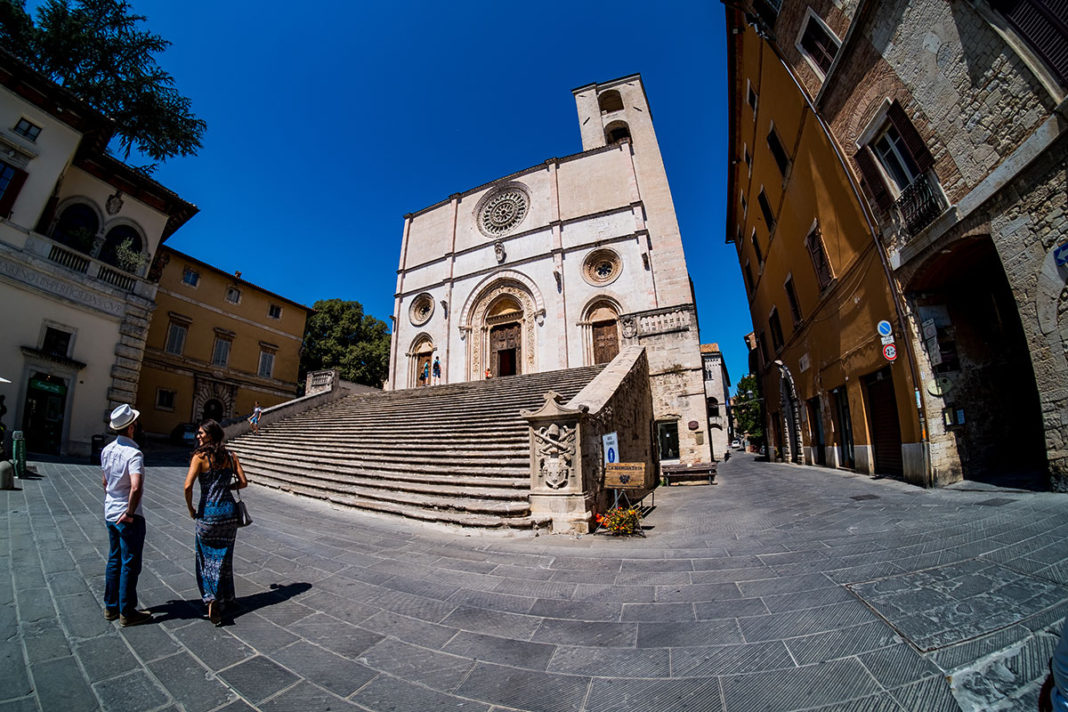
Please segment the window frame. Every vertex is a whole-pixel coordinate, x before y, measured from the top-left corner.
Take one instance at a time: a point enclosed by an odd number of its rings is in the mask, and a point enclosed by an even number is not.
[[[803,315],[794,284],[792,273],[788,273],[783,285],[788,301],[795,330],[803,321]]]
[[[814,221],[805,238],[805,246],[809,254],[821,291],[826,289],[834,282],[834,274],[826,248],[822,238],[822,233],[818,221]],[[820,258],[819,263],[816,256],[817,250],[813,248],[817,246]]]
[[[282,315],[282,306],[280,305],[272,303],[268,305],[268,310],[267,317],[273,319],[280,320]]]
[[[224,298],[227,303],[234,304],[236,305],[241,303],[241,290],[237,287],[232,285],[228,285],[226,291]],[[237,295],[234,299],[231,299],[231,294]]]
[[[218,335],[216,335],[213,345],[210,363],[211,365],[225,368],[229,367],[229,360],[232,344],[232,339]],[[219,358],[221,344],[226,344],[223,350],[222,359]]]
[[[175,406],[177,391],[171,389],[161,388],[156,388],[155,409],[169,412],[173,412],[175,410]],[[170,404],[166,405],[162,402],[164,394],[169,395]]]
[[[801,23],[795,42],[795,47],[813,70],[817,73],[821,81],[825,79],[836,59],[841,48],[841,39],[811,7],[807,7],[805,19]],[[835,47],[835,51],[830,57],[830,61],[825,69],[820,66],[818,59],[804,45],[806,34],[810,27],[814,27],[817,31],[821,30]],[[816,46],[826,54],[826,49],[816,42]],[[812,25],[814,19],[816,24]],[[814,33],[812,38],[816,39]]]
[[[200,275],[199,272],[186,265],[183,269],[181,280],[184,285],[195,288],[199,286]],[[192,281],[187,277],[192,276]]]
[[[750,239],[758,265],[758,269],[762,270],[764,263],[764,256],[759,244],[756,228],[754,227],[752,230]]]
[[[767,145],[784,180],[785,180],[789,173],[792,161],[775,128],[774,121],[772,121],[769,127],[769,131],[766,138]]]
[[[655,422],[656,432],[657,458],[661,462],[678,462],[681,458],[681,440],[679,435],[678,420],[660,420]],[[662,445],[664,440],[663,435],[664,431],[670,428],[674,430],[675,447],[676,451],[673,457],[665,457]]]
[[[780,318],[776,307],[772,307],[768,317],[769,330],[771,333],[773,349],[777,355],[785,347],[785,340]]]
[[[24,117],[20,117],[12,128],[12,132],[21,137],[35,144],[42,130],[42,127],[30,121]],[[20,128],[24,123],[27,128],[21,131]]]
[[[273,371],[275,359],[275,353],[261,348],[257,369],[257,376],[264,378],[273,378]],[[269,364],[265,374],[264,370],[264,366],[265,358]]]
[[[164,346],[164,352],[172,355],[181,356],[184,354],[184,346],[188,336],[188,324],[181,323],[172,319],[169,323],[168,328],[167,335]],[[176,329],[180,330],[181,336],[176,350],[172,349],[172,345],[175,341],[174,334]]]
[[[761,185],[757,198],[758,205],[760,208],[762,216],[764,219],[770,236],[774,231],[776,222],[773,210],[763,185]]]

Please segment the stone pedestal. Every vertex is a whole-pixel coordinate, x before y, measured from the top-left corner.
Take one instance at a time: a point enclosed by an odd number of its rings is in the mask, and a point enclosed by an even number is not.
[[[590,520],[591,514],[583,484],[581,448],[582,436],[582,424],[586,411],[582,409],[570,409],[562,406],[560,394],[551,391],[545,394],[545,403],[536,411],[522,411],[530,426],[531,474],[531,513],[534,518],[551,517],[553,533],[575,532],[587,533],[591,530]]]

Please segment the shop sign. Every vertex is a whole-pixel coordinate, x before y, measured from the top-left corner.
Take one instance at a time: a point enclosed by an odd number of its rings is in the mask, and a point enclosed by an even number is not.
[[[35,389],[60,395],[65,395],[67,388],[65,385],[52,383],[35,379],[30,379],[29,384],[30,387]]]

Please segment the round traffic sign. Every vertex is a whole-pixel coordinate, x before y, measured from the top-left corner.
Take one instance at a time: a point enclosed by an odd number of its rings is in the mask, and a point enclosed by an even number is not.
[[[892,333],[892,327],[889,321],[885,320],[882,320],[877,323],[877,329],[878,333],[882,336],[890,336]]]
[[[883,354],[885,358],[889,361],[894,361],[897,357],[897,352],[895,344],[888,344],[883,347]]]

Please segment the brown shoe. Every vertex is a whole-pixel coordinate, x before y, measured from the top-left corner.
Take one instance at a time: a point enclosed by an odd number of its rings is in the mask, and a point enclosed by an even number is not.
[[[119,618],[119,612],[117,608],[105,608],[104,616],[107,621],[113,621]]]
[[[212,601],[208,603],[208,616],[211,623],[219,628],[222,624],[221,603],[217,601]]]
[[[151,613],[143,610],[134,610],[128,614],[120,616],[120,623],[122,627],[126,627],[138,625],[149,622],[153,620]]]

